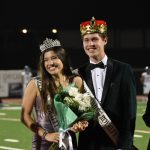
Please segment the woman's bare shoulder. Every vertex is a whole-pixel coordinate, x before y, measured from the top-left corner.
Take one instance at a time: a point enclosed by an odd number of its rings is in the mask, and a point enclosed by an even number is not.
[[[78,88],[81,88],[83,85],[83,81],[81,77],[79,76],[75,76],[77,77],[74,77],[73,81]]]

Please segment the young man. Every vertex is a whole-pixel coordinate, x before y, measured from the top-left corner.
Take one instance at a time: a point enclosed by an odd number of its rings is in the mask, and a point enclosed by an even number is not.
[[[81,36],[83,41],[83,47],[86,54],[89,58],[89,62],[78,68],[78,72],[85,81],[92,94],[95,96],[95,100],[97,101],[104,111],[104,112],[109,118],[105,117],[105,122],[103,116],[103,115],[99,113],[99,121],[93,121],[89,122],[89,127],[84,131],[80,133],[79,137],[78,150],[117,150],[115,149],[122,150],[120,149],[126,150],[130,150],[132,146],[133,142],[133,137],[135,128],[136,112],[136,88],[135,81],[132,69],[130,65],[110,58],[106,55],[105,51],[105,47],[107,43],[107,25],[105,21],[101,20],[97,20],[93,17],[90,21],[82,22],[80,25]],[[113,137],[110,130],[117,129],[118,135]],[[106,122],[110,122],[112,128],[107,127],[108,124]],[[103,122],[101,126],[99,122]]]

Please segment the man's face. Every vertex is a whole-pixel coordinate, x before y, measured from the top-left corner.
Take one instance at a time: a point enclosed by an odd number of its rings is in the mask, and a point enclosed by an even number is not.
[[[92,33],[94,34],[88,34],[84,35],[83,40],[83,47],[85,51],[86,54],[91,58],[98,57],[102,58],[105,53],[104,51],[104,47],[107,43],[107,38],[105,38],[99,37],[101,36],[97,33]]]

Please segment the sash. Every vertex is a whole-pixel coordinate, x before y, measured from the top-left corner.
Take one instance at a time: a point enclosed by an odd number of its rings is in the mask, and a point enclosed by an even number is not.
[[[116,146],[117,144],[119,133],[119,131],[118,130],[112,122],[109,117],[99,103],[97,99],[96,99],[91,91],[87,85],[85,81],[83,81],[85,91],[90,95],[92,99],[91,104],[93,108],[97,111],[98,117],[98,121],[100,125],[104,130],[113,142]]]
[[[98,121],[100,125],[112,141],[117,147],[117,144],[119,136],[119,131],[113,123],[109,117],[101,106],[98,101],[93,94],[89,88],[84,80],[83,79],[84,88],[86,92],[90,95],[92,99],[91,104],[93,108],[97,111],[98,117]],[[72,72],[75,74],[80,76],[79,70],[77,69],[73,70]],[[136,146],[132,145],[131,150],[138,150],[138,148]]]
[[[50,95],[48,95],[47,98],[47,109],[49,116],[48,114],[49,118],[49,119],[52,125],[55,132],[58,132],[59,128],[59,124],[57,120],[56,116],[52,111],[51,113],[50,106]],[[33,79],[35,79],[37,86],[41,92],[42,84],[42,83],[40,79],[38,78],[40,77],[36,77]]]
[[[59,143],[59,148],[65,150],[70,149],[68,150],[73,150],[72,138],[70,134],[69,133],[70,128],[65,130],[60,130],[59,128],[59,124],[55,114],[50,110],[50,95],[48,95],[47,98],[47,108],[49,120],[51,123],[55,132],[60,132]],[[35,79],[37,86],[41,92],[42,84],[42,83],[40,79],[37,78],[39,77],[35,77]],[[54,146],[54,148],[56,144],[57,145],[55,142],[54,145],[52,145],[52,147],[49,148],[51,149],[53,146]]]

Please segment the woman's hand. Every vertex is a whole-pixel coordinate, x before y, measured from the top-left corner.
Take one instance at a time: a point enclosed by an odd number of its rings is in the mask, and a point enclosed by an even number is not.
[[[56,132],[54,133],[48,133],[45,135],[45,139],[50,142],[53,142],[58,143],[59,141],[59,139],[60,133]]]
[[[88,128],[88,123],[89,125],[88,121],[78,121],[78,122],[74,124],[71,128],[71,131],[76,132],[80,132],[85,130],[86,128],[87,126]]]

